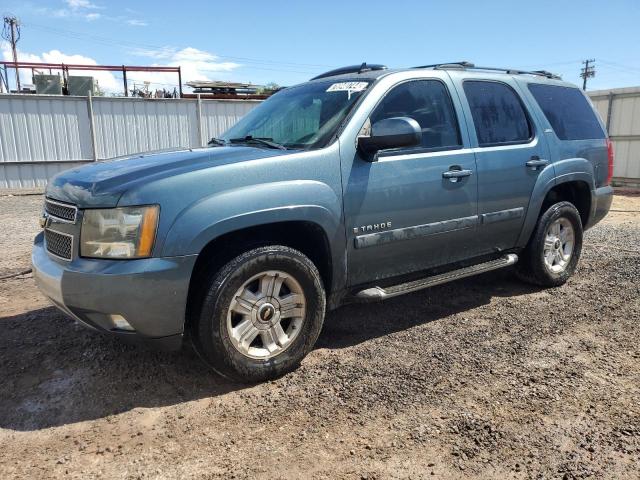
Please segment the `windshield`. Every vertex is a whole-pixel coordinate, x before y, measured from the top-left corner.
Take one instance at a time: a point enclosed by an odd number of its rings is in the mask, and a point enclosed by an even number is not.
[[[275,94],[252,110],[235,125],[221,136],[222,141],[234,143],[245,140],[258,139],[267,140],[287,148],[309,148],[324,145],[331,137],[357,100],[370,85],[369,81],[329,82],[315,82],[285,89]]]

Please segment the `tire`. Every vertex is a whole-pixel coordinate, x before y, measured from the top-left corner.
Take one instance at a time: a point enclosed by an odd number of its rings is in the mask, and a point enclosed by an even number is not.
[[[540,217],[528,244],[516,266],[516,272],[519,278],[529,283],[544,287],[556,287],[564,284],[574,272],[580,257],[582,247],[583,231],[581,219],[578,211],[572,203],[564,201],[550,206]],[[562,239],[568,239],[572,234],[573,244],[570,249],[570,254],[567,258],[568,244]]]
[[[203,292],[193,325],[192,341],[196,350],[206,363],[218,373],[232,380],[246,382],[259,382],[276,378],[295,369],[314,346],[323,325],[326,305],[325,293],[320,275],[314,264],[300,252],[285,246],[273,245],[250,250],[234,258],[217,271],[211,273],[203,285]]]

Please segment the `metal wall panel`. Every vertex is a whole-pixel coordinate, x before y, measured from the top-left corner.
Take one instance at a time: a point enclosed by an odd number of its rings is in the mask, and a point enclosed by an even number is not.
[[[48,178],[60,171],[80,165],[79,161],[93,161],[93,152],[88,97],[69,97],[22,95],[0,95],[0,189],[32,188],[44,186]],[[96,97],[92,100],[97,159],[103,159],[165,149],[197,147],[206,144],[206,140],[223,132],[259,103],[255,101],[230,101],[202,100],[200,118],[198,114],[198,102],[194,99],[156,99]]]
[[[587,92],[605,125],[609,123],[608,133],[613,143],[615,159],[614,166],[614,184],[629,184],[633,185],[640,184],[640,87],[625,88]]]
[[[216,137],[223,133],[236,123],[243,116],[260,103],[260,101],[230,101],[202,100],[202,132],[204,144],[212,137]]]
[[[188,148],[198,145],[197,121],[195,101],[191,100],[159,99],[95,98],[93,102],[94,120],[96,135],[97,153],[99,160],[144,152],[183,147]]]
[[[0,95],[0,162],[34,162],[91,159],[91,148],[88,109],[86,100],[68,97],[31,96],[27,95]]]
[[[87,163],[73,162],[46,162],[30,163],[23,164],[17,163],[12,163],[0,164],[0,189],[27,189],[38,188],[46,186],[48,179],[62,171],[80,166]]]

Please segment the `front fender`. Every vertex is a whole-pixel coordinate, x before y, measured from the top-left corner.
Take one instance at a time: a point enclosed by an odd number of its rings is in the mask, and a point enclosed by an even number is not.
[[[307,221],[315,223],[322,227],[331,242],[339,232],[341,211],[339,198],[329,186],[320,182],[304,180],[306,181],[283,181],[242,187],[217,193],[200,200],[184,209],[177,217],[168,231],[163,247],[162,256],[168,256],[197,254],[212,240],[222,235],[239,229],[276,222],[289,221]]]
[[[581,181],[588,183],[593,196],[594,188],[594,172],[592,163],[584,158],[569,158],[553,163],[553,168],[548,167],[543,170],[537,180],[532,193],[524,223],[517,243],[517,247],[525,247],[536,225],[545,198],[549,191],[556,186],[566,182]]]
[[[345,237],[341,222],[342,214],[340,199],[333,189],[321,182],[307,180],[274,182],[237,188],[217,193],[202,199],[185,208],[177,217],[169,229],[163,244],[162,256],[172,256],[198,254],[208,243],[224,234],[250,227],[278,222],[295,221],[303,221],[315,223],[322,228],[329,242],[335,279],[341,278],[345,273],[339,270],[344,267]]]

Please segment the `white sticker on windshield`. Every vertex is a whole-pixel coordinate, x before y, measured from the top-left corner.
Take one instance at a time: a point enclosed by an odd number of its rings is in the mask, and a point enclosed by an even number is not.
[[[342,82],[333,84],[325,91],[329,92],[346,91],[348,95],[349,100],[352,94],[353,93],[362,91],[367,88],[368,84],[367,82]]]

